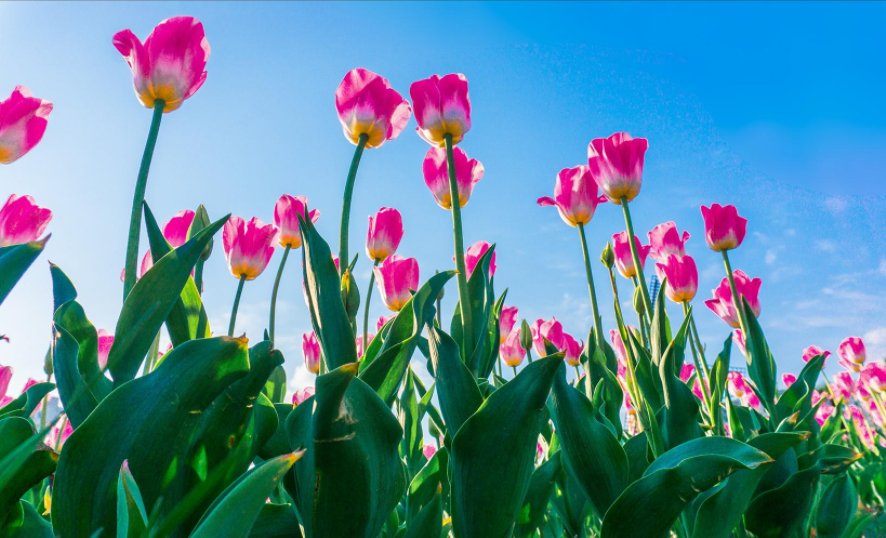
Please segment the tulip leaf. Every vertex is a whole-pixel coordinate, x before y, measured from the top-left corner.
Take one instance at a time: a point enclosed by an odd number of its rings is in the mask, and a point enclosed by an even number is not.
[[[428,330],[429,351],[436,376],[436,389],[440,405],[440,410],[450,437],[454,437],[462,426],[477,410],[483,402],[483,398],[472,374],[461,360],[458,347],[454,339],[440,329],[429,325]]]
[[[853,482],[848,473],[843,473],[834,478],[826,487],[818,503],[816,525],[817,536],[824,538],[839,538],[849,525],[858,505],[858,496]]]
[[[57,265],[50,263],[50,271],[53,288],[53,312],[59,308],[63,304],[76,299],[78,295],[76,290],[71,280]]]
[[[559,356],[535,361],[527,366],[515,377],[490,395],[480,407],[462,426],[454,437],[450,458],[452,482],[451,510],[454,534],[457,538],[481,536],[491,538],[510,536],[518,517],[533,471],[538,436],[547,414],[545,404],[556,373],[563,365]],[[509,452],[508,457],[502,457],[500,452],[505,446]]]
[[[472,326],[469,333],[464,331],[460,302],[456,303],[450,329],[451,334],[454,340],[459,343],[459,347],[465,362],[472,371],[478,374],[481,366],[485,361],[483,355],[487,338],[488,326],[495,299],[491,279],[489,272],[495,245],[491,245],[480,258],[468,278],[467,287],[470,303]],[[472,341],[465,341],[469,334]]]
[[[418,512],[425,506],[433,501],[438,491],[442,491],[444,486],[448,486],[447,470],[448,466],[448,451],[444,447],[434,453],[434,454],[412,479],[408,487],[407,508],[407,525],[418,516]]]
[[[668,317],[665,308],[666,301],[664,294],[667,283],[663,282],[655,299],[649,337],[651,350],[651,360],[654,365],[659,366],[664,356],[666,350],[671,342],[670,325]],[[675,374],[679,375],[679,365],[677,365]]]
[[[759,538],[774,538],[786,536],[792,536],[803,523],[811,506],[820,472],[817,468],[813,467],[795,473],[786,481],[778,487],[764,492],[754,498],[745,514],[745,524],[747,529]]]
[[[659,372],[664,394],[664,406],[662,410],[662,434],[665,448],[672,448],[702,435],[702,431],[699,425],[699,403],[689,387],[678,378],[679,371],[683,361],[683,351],[685,347],[691,316],[687,315],[676,335],[665,350],[659,365]]]
[[[40,254],[43,250],[49,237],[37,241],[3,247],[0,247],[0,305],[5,299],[14,287],[18,281]]]
[[[41,445],[28,449],[27,444],[37,433],[30,420],[22,417],[8,416],[0,419],[0,461],[3,465],[4,474],[0,478],[0,524],[2,524],[6,515],[27,491],[55,471],[58,456],[48,447]],[[7,459],[11,457],[19,461],[15,462]],[[22,446],[22,451],[16,451]]]
[[[742,304],[748,325],[746,338],[747,358],[747,366],[748,374],[766,410],[772,410],[776,392],[775,382],[777,374],[776,366],[758,320],[753,312],[746,299],[742,297]]]
[[[542,526],[546,512],[557,481],[557,476],[561,468],[559,452],[534,469],[520,512],[520,518],[518,525],[522,535],[530,535]]]
[[[776,419],[783,419],[796,412],[804,414],[811,409],[811,401],[809,397],[815,388],[817,380],[823,368],[825,359],[824,355],[819,355],[812,358],[807,362],[794,383],[781,394],[775,406]]]
[[[405,535],[402,538],[422,538],[440,535],[441,529],[443,510],[442,500],[440,494],[435,494],[431,501],[423,506],[407,526]]]
[[[23,501],[19,501],[11,510],[4,523],[0,517],[0,536],[7,538],[54,538],[54,534],[51,526],[44,517],[42,517],[30,503]]]
[[[120,469],[117,484],[117,537],[138,538],[146,535],[148,518],[139,488],[125,462]]]
[[[0,408],[0,418],[7,416],[29,417],[40,404],[44,397],[54,389],[56,385],[46,382],[41,383],[37,383],[28,388],[27,390],[4,406]]]
[[[289,503],[280,504],[267,503],[263,505],[259,514],[248,534],[249,538],[301,538],[301,533],[298,528],[299,524],[293,505]]]

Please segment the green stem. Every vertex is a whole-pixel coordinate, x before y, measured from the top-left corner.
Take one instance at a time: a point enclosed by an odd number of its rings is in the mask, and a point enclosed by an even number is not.
[[[145,370],[145,374],[150,373],[155,367],[158,358],[159,350],[160,332],[158,331],[153,340],[148,352],[148,356],[146,360]]]
[[[350,166],[346,182],[344,194],[341,219],[339,256],[340,264],[340,274],[343,275],[348,266],[349,255],[348,250],[349,219],[354,186],[357,171],[362,154],[368,139],[368,134],[360,134]]]
[[[710,370],[705,355],[705,348],[700,339],[694,317],[694,315],[690,317],[690,323],[691,337],[694,337],[695,344],[700,356],[701,364],[704,370],[704,374],[708,379],[710,376]]]
[[[728,255],[728,251],[724,250],[721,251],[733,300],[733,304],[738,315],[741,328],[746,341],[746,343],[749,337],[747,330],[748,325],[744,310],[743,303],[737,291],[737,288],[734,279],[733,272]]]
[[[600,317],[592,271],[585,231],[583,224],[578,224],[578,227],[585,267],[588,287],[594,321],[594,326],[597,344],[598,346],[602,345],[603,341],[601,317]]]
[[[643,300],[647,315],[650,319],[652,315],[652,308],[651,301],[643,271],[643,267],[640,261],[636,246],[634,230],[627,199],[623,196],[621,201],[628,238],[628,242],[634,264],[642,292]]]
[[[651,314],[647,312],[642,316],[638,311],[638,321],[640,330],[641,342],[644,347],[651,348],[650,342],[651,338],[651,332],[649,320],[647,314],[651,320]],[[640,287],[638,276],[631,277],[635,291]]]
[[[705,402],[711,415],[712,422],[713,420],[713,409],[711,403],[711,399],[710,390],[708,385],[709,381],[709,374],[706,365],[703,367],[699,356],[699,352],[696,343],[690,334],[689,339],[696,371],[696,375],[698,376]],[[689,307],[688,302],[683,302],[684,317],[689,319],[689,324],[693,322]]]
[[[230,318],[230,321],[228,331],[228,337],[233,336],[236,320],[238,310],[243,288],[245,281],[245,275],[242,275],[239,280],[237,290],[235,296]]]
[[[203,284],[204,260],[201,259],[196,263],[194,277],[195,284],[202,297],[203,289]]]
[[[125,263],[124,286],[124,301],[136,282],[140,233],[141,229],[142,209],[145,195],[147,179],[154,151],[165,104],[163,100],[156,100],[154,106],[152,120],[138,174],[131,212]]]
[[[276,303],[278,294],[278,291],[282,276],[285,264],[292,246],[287,245],[284,250],[276,276],[272,291],[270,308],[269,323],[269,338],[272,345],[275,340]]]
[[[363,325],[363,343],[364,349],[367,347],[369,310],[375,279],[375,269],[379,263],[376,259],[374,263],[366,295],[366,302],[364,306]],[[439,314],[439,299],[438,301],[437,309]]]
[[[514,372],[514,377],[518,376],[517,375],[517,370],[516,366],[512,366],[513,374]]]
[[[447,155],[453,229],[454,246],[457,272],[457,278],[459,297],[459,305],[463,329],[463,342],[466,344],[462,350],[463,357],[468,358],[473,351],[472,315],[467,284],[467,273],[465,265],[460,200],[454,158],[452,139],[450,133],[444,136]],[[470,345],[471,349],[467,349]]]

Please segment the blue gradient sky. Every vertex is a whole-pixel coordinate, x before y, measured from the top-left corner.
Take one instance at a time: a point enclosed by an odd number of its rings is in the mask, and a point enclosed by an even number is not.
[[[0,330],[13,340],[0,346],[0,363],[15,366],[18,387],[26,376],[39,376],[50,335],[51,292],[46,260],[57,262],[75,281],[86,311],[97,326],[112,329],[119,309],[126,230],[133,185],[151,114],[134,99],[129,71],[110,41],[117,29],[130,28],[143,39],[159,20],[178,14],[193,14],[204,22],[212,49],[206,85],[180,109],[164,118],[146,197],[160,220],[203,201],[215,217],[229,211],[270,221],[274,202],[281,193],[305,194],[322,213],[318,229],[330,239],[337,233],[341,192],[353,147],[343,139],[333,108],[333,93],[345,71],[361,65],[383,74],[405,95],[411,82],[434,73],[464,72],[470,81],[474,126],[462,147],[488,170],[465,212],[466,242],[486,239],[498,244],[497,284],[527,319],[556,315],[571,333],[583,335],[591,321],[578,238],[550,209],[535,206],[536,198],[550,193],[557,170],[584,162],[588,140],[622,129],[650,140],[643,191],[632,206],[638,231],[670,219],[694,235],[687,247],[700,266],[702,299],[723,275],[718,256],[704,247],[700,203],[734,203],[750,221],[748,239],[733,256],[733,265],[763,279],[761,320],[782,370],[799,370],[801,349],[812,342],[833,350],[844,335],[863,335],[873,356],[886,355],[886,106],[886,49],[882,45],[886,5],[809,3],[443,4],[169,3],[0,4],[0,91],[5,97],[17,83],[56,103],[44,141],[33,153],[0,171],[0,196],[26,192],[55,212],[48,249],[0,309]],[[352,217],[352,243],[362,244],[367,214],[384,205],[400,208],[407,228],[400,252],[420,259],[423,279],[451,264],[450,220],[422,184],[420,164],[427,147],[414,133],[414,119],[398,140],[367,153],[360,168]],[[290,265],[282,287],[278,334],[295,386],[310,382],[301,365],[300,334],[309,327],[295,264]],[[220,243],[207,266],[206,301],[215,330],[224,330],[236,282],[226,271]],[[266,274],[246,286],[238,328],[257,338],[264,326],[278,253]],[[604,205],[588,229],[594,253],[623,225],[617,206]],[[718,349],[728,329],[699,303],[699,327],[703,338]],[[365,260],[357,267],[364,286],[370,272]],[[599,283],[606,283],[601,265],[593,264]],[[611,304],[611,294],[601,285],[602,304]],[[447,313],[453,305],[454,286],[445,301]],[[608,307],[603,322],[613,324]]]

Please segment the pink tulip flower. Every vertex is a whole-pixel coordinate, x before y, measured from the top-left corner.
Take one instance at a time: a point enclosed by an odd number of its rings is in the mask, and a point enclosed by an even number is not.
[[[301,390],[294,393],[292,397],[292,402],[295,406],[299,405],[314,395],[315,391],[314,387],[309,386]]]
[[[706,240],[709,247],[715,251],[725,251],[737,248],[744,240],[746,233],[747,219],[739,216],[736,207],[732,205],[723,206],[715,203],[709,207],[701,206],[701,212],[704,220]]]
[[[224,226],[223,231],[223,245],[228,265],[231,272],[235,277],[250,280],[257,278],[266,268],[274,252],[273,241],[278,232],[273,224],[265,224],[259,219],[254,217],[247,222],[236,216],[231,216]]]
[[[508,307],[503,307],[500,314],[499,323],[500,343],[503,343],[505,339],[515,327],[519,313],[518,308],[514,306],[510,306]]]
[[[512,367],[517,367],[523,360],[525,356],[525,350],[522,345],[521,340],[520,329],[516,328],[509,332],[501,344],[499,349],[501,357],[505,364]]]
[[[735,328],[732,333],[732,337],[733,343],[735,343],[743,355],[747,356],[747,348],[745,339],[744,334],[742,330]]]
[[[826,358],[831,355],[830,351],[825,350],[819,346],[811,345],[803,349],[802,357],[802,361],[807,362],[818,355],[822,355]]]
[[[362,135],[366,136],[365,148],[379,148],[385,141],[397,138],[408,122],[411,112],[408,102],[390,86],[388,80],[373,72],[364,68],[355,68],[347,73],[338,87],[335,96],[335,106],[345,137],[352,143],[357,145]]]
[[[66,417],[62,419],[63,424],[53,427],[47,435],[44,442],[47,446],[53,449],[60,449],[73,432],[73,428],[69,420]]]
[[[435,75],[415,82],[409,87],[418,126],[417,131],[420,137],[433,146],[444,147],[446,134],[452,137],[452,145],[459,144],[471,127],[471,106],[468,94],[468,82],[464,74],[449,74],[442,77]]]
[[[861,368],[864,364],[866,359],[866,353],[864,343],[860,337],[852,336],[844,339],[840,344],[838,348],[838,353],[840,357],[839,364],[845,368],[856,373],[860,372]]]
[[[843,371],[834,375],[831,387],[835,400],[840,401],[842,400],[847,401],[855,395],[857,390],[857,383],[848,371]]]
[[[466,249],[465,260],[467,275],[469,279],[480,260],[486,253],[492,245],[490,243],[481,240],[473,244]],[[497,253],[493,252],[489,264],[489,275],[490,279],[494,275],[496,268],[495,262]]]
[[[382,262],[396,251],[402,239],[404,231],[402,217],[398,209],[383,207],[374,215],[369,216],[369,221],[366,244],[366,250],[370,259],[378,263]]]
[[[881,394],[886,392],[886,364],[879,362],[868,362],[861,370],[859,377],[859,385],[865,387],[871,394]]]
[[[132,71],[135,93],[146,108],[154,108],[156,100],[163,100],[165,113],[176,110],[202,86],[207,76],[205,69],[210,53],[210,47],[205,35],[202,23],[194,17],[181,16],[168,19],[156,26],[143,44],[130,29],[119,31],[113,38],[113,44],[123,56]]]
[[[277,241],[280,246],[286,248],[298,249],[302,243],[299,218],[305,219],[308,201],[305,196],[294,196],[283,194],[274,206],[274,223],[278,230]],[[319,209],[309,210],[309,217],[312,223],[316,223],[320,215]]]
[[[567,224],[573,227],[586,224],[590,222],[598,205],[606,201],[606,197],[599,195],[598,186],[586,165],[563,169],[559,172],[555,181],[554,197],[541,197],[536,202],[541,206],[555,206],[562,220]]]
[[[679,258],[686,255],[685,248],[685,244],[690,237],[689,231],[685,231],[681,234],[677,231],[676,224],[672,221],[668,221],[654,227],[648,234],[650,250],[649,255],[658,262],[665,264],[669,256],[673,255]]]
[[[783,373],[782,376],[782,381],[785,387],[788,388],[796,382],[797,376],[793,374],[789,373]]]
[[[688,303],[694,298],[697,292],[698,284],[698,273],[696,265],[692,257],[688,256],[679,257],[671,253],[667,259],[666,263],[660,263],[655,266],[661,272],[666,279],[665,293],[669,299],[677,303]]]
[[[719,286],[713,292],[713,299],[705,300],[705,305],[731,327],[736,328],[740,325],[738,313],[734,304],[731,290],[729,284],[728,279],[724,277]],[[759,293],[762,282],[759,278],[751,279],[743,270],[736,270],[733,274],[738,295],[747,302],[755,316],[759,317],[761,310],[761,305],[759,299]]]
[[[394,314],[388,316],[383,315],[379,317],[376,323],[376,327],[377,331],[381,331],[381,330],[388,322],[397,316]]]
[[[423,175],[427,186],[433,195],[438,205],[446,210],[452,208],[448,166],[446,151],[440,148],[433,147],[428,150],[423,162]],[[459,206],[464,207],[468,202],[472,193],[474,185],[482,179],[485,172],[483,165],[478,160],[469,158],[465,152],[459,148],[454,148],[453,155],[459,194]]]
[[[53,108],[52,102],[33,97],[25,87],[17,86],[8,99],[0,101],[0,164],[9,164],[15,161],[30,151],[41,141],[48,123],[47,119]]]
[[[633,138],[629,133],[622,132],[614,134],[607,138],[601,138],[593,139],[588,147],[588,166],[595,181],[602,191],[613,203],[620,204],[623,197],[629,202],[637,196],[641,188],[645,153],[648,147],[648,141],[643,138]]]
[[[578,366],[582,363],[580,357],[583,346],[581,342],[575,340],[571,335],[564,333],[564,346],[560,350],[564,352],[564,358],[567,364],[571,366]]]
[[[375,338],[375,335],[371,333],[368,333],[365,345],[364,344],[362,335],[356,336],[355,341],[357,356],[358,358],[362,358],[366,350]]]
[[[103,370],[106,366],[110,350],[114,342],[114,336],[115,335],[104,329],[100,329],[97,331],[98,345],[98,364]]]
[[[416,258],[404,258],[396,254],[390,256],[381,264],[374,268],[379,290],[385,303],[389,309],[396,312],[401,310],[411,298],[414,291],[418,289],[419,275],[419,266]]]
[[[188,233],[195,216],[195,212],[191,210],[187,209],[178,212],[166,223],[163,229],[163,233],[164,237],[173,248],[177,248],[183,245],[188,239]]]
[[[619,331],[612,329],[610,332],[610,339],[612,347],[617,358],[620,363],[623,363],[627,361],[627,356],[624,342]]]
[[[302,334],[302,349],[306,368],[313,374],[318,374],[320,369],[321,353],[320,344],[315,333],[312,330],[311,332]]]
[[[435,446],[431,444],[424,444],[422,449],[422,453],[425,458],[429,460],[434,456],[437,450]]]
[[[14,399],[7,395],[8,387],[13,374],[13,368],[10,366],[0,366],[0,408],[6,405]]]
[[[819,425],[823,426],[826,421],[835,414],[836,408],[826,397],[823,402],[819,406],[815,414],[815,418]]]
[[[547,321],[539,319],[531,325],[531,332],[533,343],[533,347],[540,357],[544,357],[549,354],[546,348],[544,341],[546,339],[555,347],[559,350],[563,349],[566,343],[562,325],[555,317]]]
[[[637,276],[637,270],[634,264],[630,248],[627,237],[627,233],[623,231],[615,234],[612,236],[615,261],[616,266],[620,274],[626,278],[631,278]],[[645,262],[650,250],[650,246],[641,244],[639,239],[635,235],[634,240],[641,266],[645,266]]]
[[[727,383],[729,392],[740,401],[743,406],[759,409],[761,404],[759,398],[753,391],[751,387],[740,372],[731,371],[727,375]]]
[[[862,442],[869,450],[874,448],[874,432],[872,432],[870,427],[861,408],[851,403],[844,408],[844,418],[851,419]]]
[[[679,376],[680,380],[686,383],[695,375],[695,369],[694,365],[685,363],[681,365],[680,375]]]
[[[26,243],[36,241],[44,232],[52,217],[51,210],[38,206],[30,195],[16,195],[12,193],[0,210],[0,247]]]

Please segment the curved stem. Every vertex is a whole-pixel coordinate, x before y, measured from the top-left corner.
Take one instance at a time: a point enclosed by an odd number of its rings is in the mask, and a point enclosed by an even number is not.
[[[246,279],[245,280],[245,275],[240,277],[232,309],[228,331],[228,336],[233,336],[236,320],[238,310],[244,284]]]
[[[156,100],[151,123],[137,178],[130,218],[125,264],[124,285],[124,301],[136,282],[139,244],[142,214],[142,205],[144,201],[147,179],[154,151],[165,104],[163,100]]]
[[[272,345],[275,339],[276,300],[277,302],[278,291],[282,276],[285,264],[292,246],[287,245],[284,250],[276,276],[272,291],[270,308],[269,323],[269,338]]]
[[[454,160],[452,137],[449,133],[444,136],[447,155],[451,204],[451,210],[453,225],[453,233],[459,297],[459,305],[463,329],[463,341],[466,345],[462,351],[463,358],[467,359],[474,349],[466,349],[474,344],[473,334],[472,315],[467,284],[467,273],[465,264],[461,214],[460,200]]]
[[[627,200],[624,196],[621,201],[628,237],[628,242],[640,284],[647,317],[651,320],[652,312],[652,306],[642,266],[639,257],[634,239],[635,235]]]
[[[594,321],[594,326],[597,344],[599,347],[603,342],[601,317],[600,317],[592,271],[584,226],[583,224],[578,224],[579,235],[580,237],[586,273],[588,287]]]
[[[363,344],[364,348],[367,347],[369,310],[375,279],[375,269],[379,263],[376,259],[374,263],[370,278],[369,284],[367,289],[366,300],[364,307],[363,324]],[[439,303],[438,305],[438,313],[439,311]]]
[[[749,337],[747,330],[748,325],[745,315],[743,303],[738,294],[730,262],[728,256],[728,251],[724,250],[721,252],[723,259],[728,281],[730,286],[734,306],[739,318],[739,322],[746,342]]]
[[[340,273],[342,276],[347,268],[349,259],[348,248],[349,218],[354,185],[357,171],[362,154],[369,136],[364,133],[360,135],[350,166],[346,182],[343,200],[340,230],[340,248],[339,246]]]

